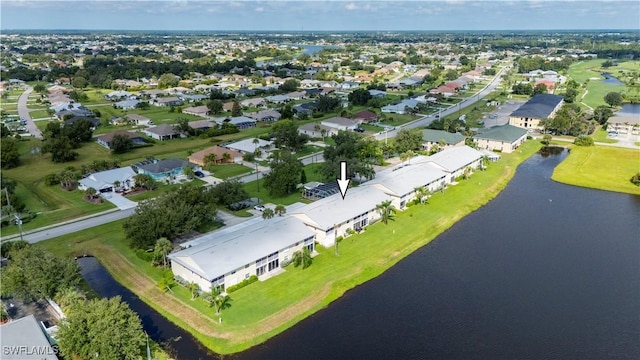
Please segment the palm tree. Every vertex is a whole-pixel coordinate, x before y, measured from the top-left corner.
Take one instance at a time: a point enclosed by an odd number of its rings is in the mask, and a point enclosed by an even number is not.
[[[194,175],[194,170],[192,166],[185,166],[184,168],[183,166],[183,171],[182,171],[185,176],[187,176],[188,179],[193,179]]]
[[[162,292],[171,291],[172,293],[172,288],[175,284],[175,282],[172,277],[166,277],[166,276],[161,278],[158,282],[158,287]]]
[[[284,205],[280,204],[278,204],[274,209],[274,213],[278,215],[279,216],[283,216],[286,212],[286,208]]]
[[[205,156],[203,160],[204,160],[204,164],[205,166],[209,164],[210,163],[215,164],[216,162],[217,155],[214,153],[210,153]]]
[[[161,259],[162,261],[163,267],[167,268],[167,256],[173,249],[173,244],[168,239],[163,237],[157,240],[154,247],[154,256],[155,260]]]
[[[56,293],[55,298],[56,302],[62,307],[67,314],[77,305],[85,301],[86,299],[86,295],[78,289],[71,287],[67,287],[60,290]]]
[[[194,282],[189,282],[187,285],[187,289],[191,295],[191,299],[193,302],[198,295],[200,289],[198,284]]]
[[[212,286],[210,292],[203,295],[203,298],[208,302],[210,307],[215,307],[215,315],[220,316],[221,311],[231,306],[231,298],[227,295],[222,293],[221,287]]]
[[[414,189],[416,197],[416,198],[420,204],[424,204],[429,192],[425,186],[420,186],[415,188]]]
[[[390,200],[386,200],[376,206],[376,210],[381,214],[382,219],[385,224],[388,224],[388,220],[391,218],[391,214],[396,212],[395,208],[392,204]]]
[[[84,193],[85,197],[89,200],[92,200],[96,195],[97,191],[95,188],[91,187],[90,187],[86,189]]]
[[[262,216],[265,220],[273,218],[275,214],[274,215],[274,211],[270,208],[265,208],[262,213]]]
[[[231,155],[227,152],[226,152],[224,153],[223,154],[223,162],[229,163],[231,159]]]
[[[305,246],[302,250],[298,251],[296,251],[293,255],[293,263],[295,267],[302,265],[302,268],[305,269],[311,265],[313,260],[311,256],[311,254],[310,250],[306,247]]]

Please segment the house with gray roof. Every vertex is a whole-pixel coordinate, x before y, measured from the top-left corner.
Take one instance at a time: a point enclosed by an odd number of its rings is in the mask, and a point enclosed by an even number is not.
[[[338,129],[324,125],[320,123],[308,123],[298,127],[298,133],[302,134],[307,135],[312,138],[329,137],[338,133]]]
[[[198,244],[180,251],[170,254],[171,266],[174,275],[187,281],[197,283],[202,291],[208,291],[212,286],[226,288],[237,284],[253,275],[263,279],[282,272],[281,263],[291,261],[294,253],[306,247],[313,252],[315,233],[297,219],[286,215],[266,220],[260,220],[248,226],[239,226],[233,231],[222,233],[215,232],[209,233],[198,239]]]
[[[256,127],[257,121],[246,116],[239,116],[235,117],[227,117],[215,118],[212,120],[221,125],[225,123],[230,123],[234,125],[239,129],[244,129],[252,127]]]
[[[28,316],[12,321],[0,326],[0,337],[2,344],[2,360],[58,360],[57,354],[59,352],[51,346],[56,342],[51,339],[41,325],[32,314]]]
[[[467,168],[475,169],[480,168],[483,156],[483,154],[477,150],[465,145],[461,146],[455,147],[437,153],[430,156],[424,162],[429,163],[447,173],[447,183],[453,183],[457,177],[462,176],[465,172]]]
[[[123,130],[119,130],[106,134],[100,136],[96,139],[99,144],[109,149],[110,149],[111,143],[114,137],[118,135],[125,136],[132,140],[134,145],[141,145],[146,143],[146,140],[141,136],[136,133],[131,132]]]
[[[180,138],[181,136],[180,131],[176,130],[175,126],[168,124],[163,124],[148,128],[143,131],[146,135],[154,139],[161,141],[168,140],[176,138]]]
[[[264,154],[272,148],[273,142],[257,138],[249,138],[251,139],[246,139],[225,145],[226,148],[235,150],[239,151],[244,154],[247,153],[253,153],[256,149],[260,149]],[[257,144],[253,142],[258,139]]]
[[[379,203],[392,199],[380,189],[373,186],[363,185],[349,189],[344,199],[337,193],[302,207],[290,214],[300,220],[308,227],[316,233],[316,241],[326,247],[334,245],[337,236],[345,236],[348,230],[359,231],[371,223],[380,219],[380,215],[376,208]]]
[[[137,108],[136,107],[140,102],[139,100],[135,99],[126,99],[114,103],[114,107],[125,110],[129,110]]]
[[[473,139],[479,149],[484,149],[494,151],[498,151],[506,153],[510,153],[516,149],[526,141],[527,137],[527,130],[523,128],[507,124],[493,127],[482,131],[475,135]]]
[[[134,186],[135,182],[133,178],[136,174],[132,167],[129,166],[97,172],[83,178],[78,181],[80,190],[85,190],[89,188],[93,188],[100,192],[111,192],[115,190],[127,190]]]
[[[278,95],[268,96],[264,99],[267,101],[271,103],[279,104],[287,102],[291,100],[288,95],[284,94],[285,95]]]
[[[452,133],[443,130],[425,129],[422,133],[423,144],[422,145],[423,149],[429,151],[436,145],[437,145],[438,152],[451,147],[457,146],[464,145],[465,141],[465,137],[459,133]]]
[[[434,192],[446,185],[447,177],[447,173],[429,163],[429,157],[425,156],[413,157],[408,163],[391,168],[384,169],[376,174],[376,178],[365,184],[371,184],[381,190],[390,197],[395,208],[403,210],[409,202],[415,199],[416,192],[416,188],[424,186],[427,191]]]
[[[154,160],[150,163],[135,165],[136,169],[139,174],[146,174],[151,176],[155,181],[162,181],[169,178],[182,175],[184,167],[190,166],[189,162],[185,160],[174,158],[170,158],[172,159]]]
[[[392,113],[403,114],[417,108],[419,102],[414,99],[403,99],[400,103],[392,105],[388,105],[381,108],[381,111],[385,113]]]
[[[321,123],[321,125],[338,130],[353,130],[357,128],[359,124],[359,122],[355,120],[347,118],[341,117],[333,117],[323,120]]]
[[[553,118],[558,110],[561,108],[564,102],[562,96],[547,94],[540,94],[535,95],[524,104],[510,114],[509,120],[509,124],[515,126],[527,129],[542,130],[542,126],[540,124],[541,120],[548,118]]]
[[[264,110],[259,112],[248,114],[244,114],[258,121],[272,122],[277,121],[281,118],[281,114],[277,110],[271,109],[267,109],[269,110]]]

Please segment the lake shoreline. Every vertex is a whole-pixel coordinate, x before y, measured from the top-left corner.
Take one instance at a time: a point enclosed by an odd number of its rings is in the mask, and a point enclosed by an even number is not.
[[[194,305],[183,300],[179,295],[162,293],[154,286],[153,279],[146,279],[144,285],[132,280],[131,271],[137,272],[138,280],[149,276],[136,264],[119,264],[113,261],[114,256],[128,262],[118,249],[103,247],[104,250],[94,254],[115,280],[138,296],[141,300],[175,324],[190,333],[206,347],[219,354],[229,354],[239,352],[266,341],[270,338],[281,333],[340,298],[348,291],[382,274],[404,258],[430,242],[466,216],[490,202],[503,190],[514,176],[519,165],[538,151],[543,145],[534,141],[529,141],[513,154],[502,154],[503,158],[497,163],[490,164],[488,171],[478,171],[467,180],[447,189],[444,194],[435,194],[427,205],[416,205],[398,214],[395,221],[388,226],[381,223],[374,224],[362,234],[346,240],[340,245],[342,257],[334,257],[332,249],[323,249],[313,265],[303,273],[297,269],[289,271],[264,283],[258,283],[233,293],[236,307],[248,306],[242,303],[251,295],[258,297],[286,281],[295,282],[305,278],[303,274],[326,271],[336,262],[349,260],[349,250],[359,242],[365,241],[375,248],[376,243],[397,236],[393,243],[384,243],[384,250],[368,259],[358,259],[344,268],[352,270],[348,274],[333,280],[325,274],[320,274],[321,278],[314,282],[318,290],[300,295],[292,303],[295,308],[292,312],[283,311],[290,306],[267,315],[255,322],[239,325],[233,325],[233,314],[222,316],[231,319],[228,323],[216,324],[208,314],[200,314],[200,318],[210,319],[198,322],[186,320],[180,313],[199,311]],[[428,219],[417,229],[406,229],[414,216]],[[122,271],[122,266],[127,267],[129,271]],[[243,311],[253,311],[247,307]]]

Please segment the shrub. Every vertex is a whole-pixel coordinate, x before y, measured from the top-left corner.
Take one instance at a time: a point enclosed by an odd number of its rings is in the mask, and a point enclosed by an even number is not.
[[[594,142],[593,138],[584,135],[580,135],[582,136],[578,136],[574,141],[574,144],[577,146],[594,146]]]
[[[632,177],[630,181],[635,185],[638,186],[640,186],[640,172],[639,172]]]
[[[136,249],[135,254],[141,259],[147,262],[151,262],[153,259],[153,253],[147,252],[146,250],[142,249]]]
[[[51,186],[59,184],[60,182],[57,172],[53,174],[49,174],[44,177],[44,181],[45,185]]]
[[[253,275],[248,278],[237,284],[226,288],[226,293],[231,293],[240,289],[254,282],[258,281],[258,277],[255,275]]]

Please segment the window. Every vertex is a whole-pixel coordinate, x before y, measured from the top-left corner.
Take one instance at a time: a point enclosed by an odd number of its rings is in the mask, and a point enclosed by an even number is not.
[[[249,273],[246,273],[244,277],[246,279],[248,279],[250,277]]]
[[[216,278],[211,281],[211,286],[213,287],[220,288],[220,290],[224,291],[225,278],[223,274],[222,276]]]

